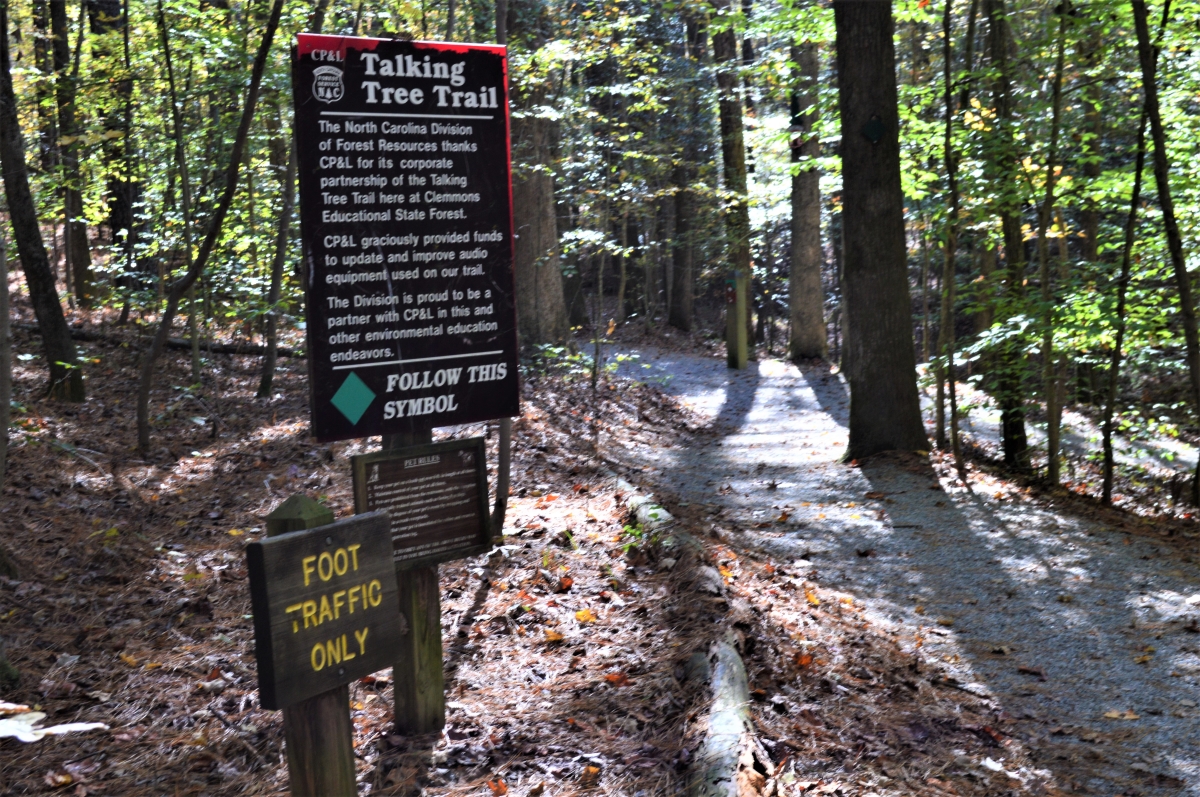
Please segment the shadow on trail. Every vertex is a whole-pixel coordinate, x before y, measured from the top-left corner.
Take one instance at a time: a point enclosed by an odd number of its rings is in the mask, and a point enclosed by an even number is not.
[[[1200,570],[1176,544],[1129,536],[1068,509],[1031,502],[1007,483],[983,480],[973,493],[944,491],[927,461],[882,454],[856,468],[836,462],[844,447],[849,401],[843,381],[815,365],[797,369],[774,360],[755,364],[753,377],[722,374],[723,364],[692,357],[689,375],[667,388],[712,417],[713,440],[691,449],[645,453],[683,501],[721,505],[724,525],[743,530],[727,542],[757,549],[778,560],[811,559],[821,584],[864,598],[870,613],[924,639],[922,651],[945,673],[940,684],[989,697],[1012,718],[1035,760],[1064,786],[1083,794],[1200,795],[1200,726],[1194,693],[1200,671],[1197,588]],[[792,526],[769,534],[752,531],[766,513],[785,506],[792,510]],[[725,399],[715,408],[710,398],[717,385],[724,385]]]

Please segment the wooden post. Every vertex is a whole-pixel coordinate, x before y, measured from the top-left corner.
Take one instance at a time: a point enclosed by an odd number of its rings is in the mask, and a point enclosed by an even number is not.
[[[344,685],[283,708],[285,740],[291,794],[295,797],[353,797],[357,796],[348,686]],[[332,511],[306,496],[294,494],[267,516],[266,529],[268,537],[330,524],[335,520]]]
[[[741,369],[746,368],[748,357],[747,322],[747,296],[749,284],[748,275],[739,270],[726,280],[726,323],[727,359],[728,368]]]
[[[393,671],[395,732],[402,735],[418,735],[439,730],[445,726],[445,704],[439,580],[437,565],[402,570],[397,573],[400,611],[410,631],[402,638],[401,653]],[[432,429],[420,429],[411,434],[385,435],[382,447],[385,451],[432,442]]]

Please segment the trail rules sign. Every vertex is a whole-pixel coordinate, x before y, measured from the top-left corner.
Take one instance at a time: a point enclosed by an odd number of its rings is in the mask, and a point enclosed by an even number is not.
[[[460,424],[517,414],[517,348],[514,300],[510,156],[505,47],[299,34],[294,54],[293,77],[313,430],[321,441],[411,432],[420,428]]]

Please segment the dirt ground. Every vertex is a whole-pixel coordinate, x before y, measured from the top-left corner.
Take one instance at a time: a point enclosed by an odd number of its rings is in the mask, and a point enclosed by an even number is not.
[[[506,540],[492,555],[441,566],[447,726],[441,734],[406,739],[391,732],[391,672],[382,672],[350,686],[360,794],[676,795],[704,733],[709,689],[694,664],[716,638],[732,631],[748,664],[757,728],[766,754],[761,793],[868,795],[1070,793],[1071,786],[1040,775],[1005,709],[930,670],[911,639],[873,620],[856,597],[821,584],[804,565],[751,553],[712,533],[710,507],[697,503],[671,509],[705,548],[695,559],[672,563],[628,516],[613,474],[639,485],[653,482],[633,450],[697,447],[716,432],[711,423],[654,385],[606,374],[595,391],[580,361],[565,356],[525,367]],[[188,361],[176,351],[166,357],[154,403],[154,455],[141,461],[134,448],[132,385],[140,339],[95,317],[87,325],[110,338],[86,344],[90,398],[80,407],[43,401],[38,339],[20,331],[16,394],[20,405],[0,528],[21,574],[0,582],[0,636],[22,680],[2,698],[40,708],[51,722],[101,721],[111,729],[23,744],[0,738],[0,792],[7,794],[214,795],[287,793],[280,714],[258,707],[243,544],[262,536],[263,516],[290,494],[302,492],[328,504],[339,517],[352,513],[348,456],[378,447],[378,439],[318,446],[309,438],[303,361],[282,359],[274,397],[256,400],[258,358],[215,355],[200,388],[189,387]],[[476,425],[454,435],[487,434],[494,458],[494,430]]]

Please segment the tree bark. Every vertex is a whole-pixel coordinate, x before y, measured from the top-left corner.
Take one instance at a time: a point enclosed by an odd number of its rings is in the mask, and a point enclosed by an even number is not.
[[[553,131],[551,119],[514,115],[512,120],[513,168],[512,198],[515,236],[515,277],[519,336],[522,346],[558,342],[566,338],[569,332],[562,278],[555,206],[551,148]],[[545,101],[543,91],[535,90],[521,100],[520,107],[531,112]]]
[[[8,0],[0,0],[0,162],[3,168],[3,180],[16,244],[36,317],[42,333],[44,351],[49,371],[48,393],[53,397],[70,401],[84,401],[85,387],[74,344],[58,297],[54,274],[47,257],[38,221],[35,202],[30,187],[11,73],[8,32]]]
[[[1117,282],[1117,302],[1115,324],[1115,338],[1110,357],[1109,379],[1102,426],[1103,456],[1102,503],[1111,504],[1113,483],[1114,457],[1112,440],[1114,411],[1117,398],[1123,345],[1126,328],[1126,301],[1132,262],[1132,253],[1136,228],[1138,207],[1140,203],[1145,159],[1145,132],[1147,116],[1144,104],[1139,126],[1134,182],[1124,234],[1120,275]]]
[[[1058,163],[1058,144],[1060,132],[1062,87],[1067,16],[1064,5],[1060,18],[1056,47],[1055,70],[1052,87],[1052,112],[1050,142],[1047,156],[1045,193],[1038,217],[1038,238],[1039,276],[1042,305],[1042,342],[1043,388],[1046,405],[1047,423],[1047,479],[1052,484],[1059,484],[1059,447],[1061,408],[1059,404],[1059,371],[1053,350],[1054,302],[1053,279],[1050,268],[1049,244],[1047,236],[1055,201],[1056,171]]]
[[[269,51],[281,15],[283,0],[274,0],[261,43],[253,64],[251,77],[240,121],[234,140],[223,193],[209,223],[207,233],[195,258],[184,275],[172,283],[168,291],[166,305],[155,336],[142,362],[137,397],[138,448],[145,456],[149,448],[149,396],[153,384],[155,364],[165,345],[181,299],[201,275],[220,235],[223,222],[235,195],[243,153],[248,136]]]
[[[820,145],[816,134],[817,110],[817,82],[819,78],[818,46],[811,41],[792,48],[792,60],[797,64],[798,80],[792,96],[792,132],[797,135],[791,148],[793,167],[791,190],[791,252],[789,282],[790,339],[789,354],[793,359],[810,358],[824,358],[827,354],[827,339],[824,312],[824,296],[822,280],[823,252],[821,242],[821,231],[819,173],[814,160],[819,154]]]
[[[950,437],[952,451],[960,480],[969,487],[959,439],[957,413],[956,376],[954,362],[956,337],[955,320],[956,264],[960,202],[957,174],[958,159],[953,147],[954,95],[952,36],[952,0],[945,0],[943,17],[944,103],[944,139],[943,154],[947,180],[947,223],[942,283],[943,299],[941,318],[941,353],[950,406]],[[943,374],[939,372],[939,382]]]
[[[701,66],[706,54],[706,34],[704,21],[685,14],[686,44],[684,56],[688,69],[680,106],[686,109],[687,127],[679,134],[684,138],[681,156],[673,171],[673,180],[676,190],[674,201],[675,226],[672,241],[672,284],[667,323],[685,332],[691,332],[694,326],[696,234],[695,219],[699,204],[693,187],[697,179],[702,137],[700,133],[704,126],[704,114],[702,106],[702,90],[698,83],[701,76]]]
[[[82,307],[90,306],[91,278],[90,247],[88,240],[86,223],[83,218],[82,179],[79,165],[77,139],[79,132],[77,124],[75,103],[78,66],[71,70],[71,53],[65,0],[49,0],[53,41],[52,51],[55,74],[61,147],[60,158],[62,169],[65,227],[64,234],[65,266],[71,276],[76,302]],[[81,13],[79,36],[81,45],[84,32]]]
[[[992,92],[997,114],[997,133],[1000,143],[998,160],[991,167],[1003,193],[1014,192],[1020,183],[1014,168],[1018,161],[1012,128],[1013,120],[1008,59],[1010,40],[1004,0],[985,0],[989,26],[989,49],[994,78]],[[995,362],[995,396],[1001,412],[1001,433],[1005,464],[1017,472],[1029,472],[1030,456],[1025,425],[1023,356],[1014,344],[1005,344],[997,354]],[[1019,213],[1021,197],[1001,196],[999,205],[1005,250],[1006,268],[1004,283],[1004,298],[1010,310],[1023,302],[1026,260]]]
[[[1186,260],[1170,187],[1170,169],[1156,83],[1158,44],[1150,41],[1147,11],[1144,0],[1132,0],[1145,100],[1154,149],[1154,171],[1164,230],[1179,296],[1194,409],[1200,413],[1200,335],[1197,330],[1192,278],[1187,269]],[[1192,488],[1192,504],[1200,504],[1200,462]],[[1169,16],[1170,0],[1164,6],[1162,18],[1164,30]]]
[[[257,394],[261,398],[270,397],[277,360],[279,309],[282,287],[282,280],[290,236],[290,226],[293,213],[295,192],[294,188],[297,174],[297,162],[294,147],[289,147],[287,164],[283,180],[280,214],[277,224],[276,245],[271,265],[270,284],[267,300],[268,307],[265,335],[266,351],[263,362],[263,369]]]
[[[732,25],[712,36],[713,57],[717,65],[718,106],[725,188],[733,197],[726,215],[726,230],[730,277],[741,274],[740,284],[749,284],[751,273],[750,240],[750,224],[748,208],[746,158],[743,129],[743,106],[739,94],[737,47],[735,32]],[[731,12],[729,0],[714,0],[713,6],[719,15],[727,15]],[[730,332],[731,326],[727,323],[727,345],[732,352],[736,344]],[[735,305],[727,304],[730,309]]]
[[[844,458],[853,460],[888,449],[923,450],[928,448],[919,408],[907,273],[907,257],[900,172],[899,124],[891,0],[834,0],[842,144],[845,322],[847,373],[851,395],[849,446]]]

